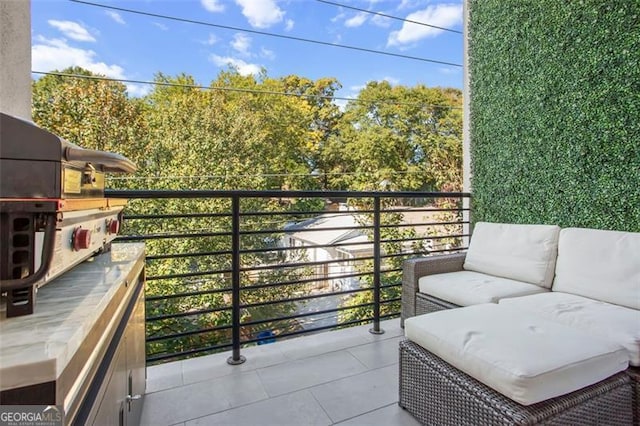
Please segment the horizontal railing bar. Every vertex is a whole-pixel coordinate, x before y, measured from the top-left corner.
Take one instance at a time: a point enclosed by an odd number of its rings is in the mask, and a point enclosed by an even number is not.
[[[231,291],[231,288],[223,288],[221,289],[215,289],[195,291],[192,292],[176,293],[168,295],[158,295],[146,296],[145,298],[147,302],[166,300],[177,298],[188,297],[221,293],[226,293]]]
[[[287,211],[277,212],[259,211],[255,211],[241,212],[241,216],[267,216],[290,215],[348,215],[353,214],[355,211],[343,210],[336,211],[318,210],[312,211]],[[372,213],[372,210],[359,210],[355,213],[360,214]]]
[[[470,234],[451,234],[453,235],[437,236],[427,236],[407,238],[391,239],[385,240],[381,240],[381,243],[394,243],[410,241],[438,240],[442,239],[455,238],[460,238],[470,236]]]
[[[191,218],[216,218],[214,217],[226,218],[230,217],[232,213],[222,213],[208,212],[206,213],[186,213],[164,214],[128,214],[124,215],[124,220],[141,220],[164,219],[182,218],[186,219]],[[348,210],[338,211],[316,210],[312,211],[283,211],[279,212],[257,211],[241,212],[241,216],[293,216],[302,215],[306,216],[311,215],[350,215],[355,212]],[[430,212],[434,213],[443,212],[459,212],[470,211],[470,208],[444,208],[440,209],[420,208],[413,209],[408,208],[404,209],[387,209],[381,210],[382,214],[387,213],[391,214],[395,213],[410,212]],[[374,210],[358,210],[356,214],[372,214]]]
[[[319,248],[330,248],[347,246],[366,245],[371,245],[374,243],[371,241],[366,241],[362,242],[326,244],[310,245],[301,246],[285,247],[263,248],[259,249],[252,249],[240,250],[240,254],[251,254],[269,252],[290,251],[305,250]]]
[[[180,258],[198,257],[215,256],[220,256],[231,255],[232,252],[229,250],[225,250],[223,251],[214,251],[206,252],[186,253],[166,254],[154,255],[150,255],[146,256],[146,260],[158,260]]]
[[[148,342],[153,342],[158,341],[167,340],[189,336],[198,334],[202,334],[216,331],[220,331],[233,328],[231,324],[225,325],[202,329],[194,330],[183,332],[166,335],[156,336],[147,337],[145,341]]]
[[[331,276],[323,277],[319,277],[309,278],[297,280],[285,281],[273,283],[260,284],[248,286],[243,286],[241,291],[248,291],[260,289],[276,287],[293,285],[311,283],[319,281],[332,280],[346,278],[354,278],[354,277],[371,275],[374,273],[371,271],[369,272],[365,272],[348,274]]]
[[[281,334],[269,338],[281,339],[286,337],[290,337],[305,334],[341,327],[364,323],[372,321],[374,317],[368,317],[368,318],[352,320],[342,323],[323,326],[318,327],[309,329],[305,329]],[[243,344],[253,343],[266,339],[262,338],[253,338],[255,339],[250,339],[240,342]]]
[[[208,346],[202,348],[190,349],[185,351],[155,356],[156,354],[151,355],[146,358],[147,363],[153,363],[151,362],[161,361],[169,359],[181,357],[183,358],[189,355],[205,352],[216,351],[220,349],[223,349],[232,347],[232,343],[221,344]]]
[[[450,222],[427,222],[421,223],[399,224],[384,224],[379,226],[382,228],[404,228],[408,227],[427,226],[437,226],[454,225],[458,225],[469,224],[469,221],[452,221]]]
[[[264,265],[248,267],[244,267],[240,268],[240,272],[256,271],[263,270],[293,268],[301,268],[311,266],[316,266],[327,265],[337,263],[341,263],[357,261],[371,260],[373,259],[372,255],[367,257],[360,257],[351,259],[335,259],[323,261],[303,262],[290,263],[286,263],[274,265]]]
[[[472,193],[464,192],[430,192],[408,191],[374,191],[320,190],[312,191],[290,190],[121,190],[107,189],[104,197],[113,198],[144,199],[191,198],[230,198],[236,196],[243,198],[274,198],[278,199],[287,198],[368,198],[374,197],[385,198],[470,198]]]
[[[374,305],[373,301],[352,306],[340,307],[318,311],[312,312],[301,313],[296,315],[292,315],[274,318],[268,319],[256,320],[244,323],[241,323],[241,326],[254,325],[272,322],[301,318],[316,315],[321,315],[329,313],[338,312],[346,310],[359,308]]]
[[[435,213],[444,212],[457,212],[470,211],[470,208],[435,208],[424,207],[420,208],[391,208],[380,211],[383,213],[408,212],[431,212]]]
[[[188,316],[201,315],[211,313],[228,311],[233,308],[230,306],[226,306],[224,307],[207,309],[203,310],[183,312],[173,314],[159,315],[146,318],[147,322],[152,322],[165,320],[167,319],[180,318]]]
[[[120,236],[116,237],[116,241],[138,241],[149,240],[185,238],[219,237],[228,237],[232,235],[230,231],[228,232],[210,232],[188,233],[164,234],[150,234],[140,235]]]
[[[201,276],[229,273],[231,272],[231,269],[223,269],[219,270],[212,270],[183,273],[170,274],[154,276],[150,276],[146,277],[146,281],[150,281],[166,279],[181,278]]]
[[[281,299],[269,301],[259,302],[247,304],[240,304],[240,309],[250,308],[273,305],[278,304],[294,302],[303,301],[326,297],[334,296],[371,291],[371,288],[357,288],[359,289],[346,290],[335,292],[321,293],[312,295],[295,297],[286,299]]]
[[[204,213],[186,213],[164,214],[125,214],[124,217],[125,220],[145,220],[158,219],[187,218],[198,218],[221,217],[230,217],[232,213],[223,213],[208,212]]]
[[[305,233],[327,231],[351,231],[360,230],[373,229],[373,225],[360,225],[362,226],[339,227],[324,227],[305,229],[292,228],[286,229],[280,229],[276,230],[272,229],[262,230],[254,230],[250,231],[248,230],[240,231],[240,235],[254,235],[269,234],[298,233]]]

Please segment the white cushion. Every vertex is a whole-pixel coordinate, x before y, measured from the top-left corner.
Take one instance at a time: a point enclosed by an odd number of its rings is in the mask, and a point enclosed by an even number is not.
[[[593,299],[600,300],[640,310],[640,233],[574,228],[567,228],[562,230],[560,234],[556,275],[552,290],[579,295]]]
[[[405,319],[405,336],[455,367],[520,404],[529,405],[572,392],[603,380],[628,368],[628,356],[625,349],[613,342],[601,339],[577,329],[499,304],[485,304],[436,312]]]
[[[522,296],[549,291],[546,289],[532,284],[470,271],[459,271],[455,272],[430,275],[422,277],[418,280],[419,291],[460,306],[467,306],[484,303],[497,303],[501,298]]]
[[[576,327],[600,337],[614,341],[627,349],[629,356],[629,361],[632,366],[640,366],[640,311],[567,293],[555,292],[548,293],[514,298],[501,299],[499,303],[523,311],[529,311],[548,319],[562,323],[569,326]]]
[[[463,269],[521,281],[548,288],[552,286],[557,252],[558,238],[560,227],[553,225],[526,225],[479,222],[475,225]]]

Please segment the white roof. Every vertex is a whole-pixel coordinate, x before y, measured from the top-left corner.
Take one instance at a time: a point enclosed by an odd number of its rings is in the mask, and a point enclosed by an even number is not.
[[[363,229],[353,229],[364,225],[357,220],[364,222],[366,216],[362,214],[342,212],[335,212],[323,214],[314,218],[293,224],[285,227],[286,235],[290,237],[316,245],[327,245],[345,241],[355,237],[361,236],[367,238]],[[325,229],[327,228],[348,228],[346,229]]]

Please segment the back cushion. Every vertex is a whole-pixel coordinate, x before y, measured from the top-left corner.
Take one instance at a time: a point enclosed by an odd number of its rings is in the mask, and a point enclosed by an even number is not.
[[[623,232],[576,228],[566,228],[561,231],[560,235],[555,279],[553,285],[553,291],[565,292],[636,309],[640,309],[640,233]]]
[[[464,269],[525,282],[548,288],[552,285],[554,274],[558,245],[559,227],[554,225],[526,225],[479,222],[475,225],[469,248],[464,265]]]

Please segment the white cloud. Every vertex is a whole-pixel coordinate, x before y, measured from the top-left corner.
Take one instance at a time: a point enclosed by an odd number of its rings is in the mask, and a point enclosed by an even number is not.
[[[379,15],[373,15],[373,16],[370,21],[375,25],[382,28],[388,28],[392,23],[392,19]]]
[[[287,31],[287,32],[292,30],[294,26],[294,21],[292,19],[288,19],[286,20],[285,31]]]
[[[398,85],[400,82],[400,80],[396,78],[388,76],[382,78],[383,81],[387,81],[391,86]]]
[[[62,32],[65,36],[74,40],[80,41],[95,42],[96,40],[89,32],[89,31],[80,24],[72,21],[68,21],[48,20],[49,25],[53,26]]]
[[[47,39],[39,35],[32,47],[32,66],[34,70],[48,72],[46,71],[60,70],[74,66],[78,66],[108,77],[120,79],[124,78],[124,69],[116,64],[109,65],[103,62],[98,61],[96,57],[97,55],[93,50],[76,48],[68,45],[66,40],[62,39]]]
[[[169,29],[168,26],[165,25],[161,23],[156,22],[152,22],[154,23],[152,24],[163,31],[167,31]]]
[[[332,102],[339,108],[339,109],[341,112],[345,112],[348,101],[344,99],[337,99]]]
[[[357,94],[359,92],[366,87],[366,84],[360,84],[362,85],[358,85],[350,86],[349,90],[353,93]]]
[[[345,18],[345,13],[343,12],[341,12],[329,20],[333,23],[334,23],[339,21]]]
[[[254,64],[248,63],[240,59],[229,57],[223,57],[214,54],[210,56],[210,60],[217,66],[220,67],[229,66],[236,69],[240,75],[256,75],[261,72],[261,68],[258,64]]]
[[[220,4],[218,0],[201,0],[202,5],[207,11],[215,13],[221,12],[225,9],[223,4]]]
[[[145,84],[137,84],[127,83],[126,86],[128,94],[133,97],[142,97],[150,93],[152,88],[151,85]]]
[[[206,41],[202,42],[206,45],[212,46],[218,42],[218,38],[212,33],[210,33],[208,38]]]
[[[259,28],[267,28],[282,21],[285,14],[285,12],[279,8],[274,0],[235,0],[238,5],[242,7],[242,13],[248,20],[251,26]]]
[[[114,11],[105,11],[106,14],[113,20],[117,23],[122,25],[126,24],[126,23],[122,17],[121,16],[121,15]]]
[[[452,27],[462,22],[462,5],[458,4],[440,4],[428,6],[426,9],[409,14],[406,19],[430,24],[441,27]],[[407,22],[405,22],[400,30],[391,32],[387,41],[387,46],[402,46],[417,42],[422,39],[439,35],[443,30]]]
[[[274,60],[276,56],[274,52],[271,50],[270,50],[263,47],[262,46],[260,56],[270,60]]]
[[[233,38],[230,44],[234,50],[246,55],[249,53],[249,49],[251,45],[252,39],[248,36],[244,34],[240,33],[236,33]]]
[[[367,19],[368,15],[366,12],[360,12],[345,21],[345,26],[351,28],[358,27],[365,23]]]

